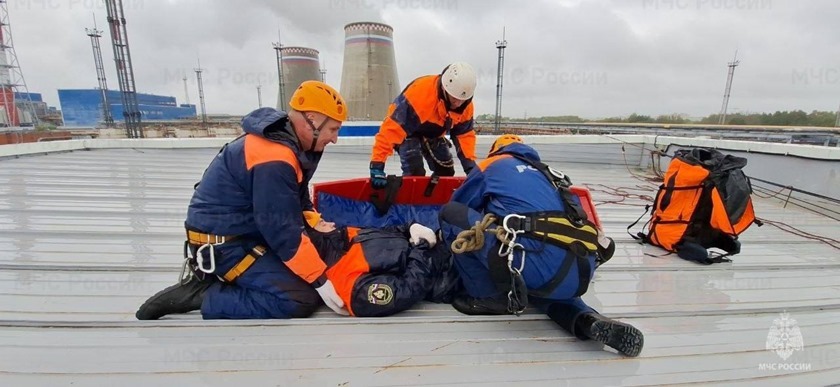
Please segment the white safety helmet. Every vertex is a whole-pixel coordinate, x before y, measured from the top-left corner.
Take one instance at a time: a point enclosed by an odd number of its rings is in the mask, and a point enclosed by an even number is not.
[[[467,100],[473,97],[477,83],[476,74],[472,66],[464,62],[454,62],[445,68],[441,76],[441,80],[442,86],[446,93],[455,98],[462,100]]]

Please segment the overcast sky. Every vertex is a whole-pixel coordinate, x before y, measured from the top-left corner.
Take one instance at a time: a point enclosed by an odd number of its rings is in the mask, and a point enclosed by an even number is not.
[[[624,116],[634,113],[654,115],[677,113],[697,117],[720,111],[729,62],[737,49],[740,63],[735,72],[729,112],[770,112],[778,110],[837,110],[840,98],[840,0],[489,0],[123,0],[138,92],[176,96],[180,104],[184,100],[183,73],[188,74],[190,103],[197,103],[198,95],[193,69],[199,56],[204,70],[207,112],[243,114],[257,107],[256,85],[261,82],[263,105],[276,105],[277,89],[275,53],[271,45],[280,29],[283,44],[319,49],[330,85],[340,86],[345,23],[361,21],[383,22],[393,26],[397,64],[401,88],[417,76],[439,72],[449,61],[464,60],[474,65],[480,74],[475,100],[477,114],[494,113],[497,53],[495,46],[505,25],[507,33],[503,111],[504,116],[578,115],[590,118]],[[43,93],[48,103],[58,106],[57,88],[94,88],[97,84],[89,39],[84,32],[95,21],[104,32],[102,43],[109,88],[118,89],[104,6],[101,0],[7,0],[16,49],[30,91]]]

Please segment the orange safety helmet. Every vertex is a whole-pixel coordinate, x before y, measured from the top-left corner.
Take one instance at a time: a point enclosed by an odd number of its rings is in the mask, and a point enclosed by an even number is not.
[[[309,111],[321,113],[328,117],[340,122],[346,121],[347,117],[347,106],[344,100],[338,92],[330,86],[322,82],[316,81],[304,81],[296,90],[293,94],[289,102],[289,106],[298,111],[305,112]]]
[[[502,148],[512,143],[525,143],[519,136],[511,134],[505,134],[498,137],[491,146],[490,150],[487,155],[490,155],[498,151]]]

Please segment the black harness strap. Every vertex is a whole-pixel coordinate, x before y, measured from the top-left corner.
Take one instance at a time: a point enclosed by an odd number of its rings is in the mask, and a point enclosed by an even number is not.
[[[372,193],[370,199],[371,202],[375,207],[379,215],[381,216],[386,214],[394,203],[398,192],[402,184],[402,176],[390,175],[386,177],[387,183],[384,189],[384,197],[380,198],[377,192]]]
[[[524,218],[510,218],[507,223],[509,228],[524,231],[523,236],[549,243],[571,250],[576,241],[588,252],[593,253],[597,251],[598,242],[597,235],[597,227],[586,219],[581,224],[577,224],[567,217],[567,213],[558,211],[547,211],[527,214],[523,214]]]
[[[570,178],[566,175],[553,170],[546,164],[541,162],[537,162],[515,154],[509,154],[533,167],[544,175],[552,184],[555,187],[563,202],[569,217],[574,221],[579,222],[588,219],[587,215],[580,204],[574,200],[574,195],[570,189],[572,183]]]
[[[635,236],[629,230],[636,225],[641,219],[643,217],[648,214],[648,213],[652,205],[646,205],[644,213],[638,217],[635,221],[626,228],[628,234],[634,239],[642,243],[648,242],[648,235],[642,232],[638,232]]]
[[[433,173],[430,177],[430,179],[425,189],[424,194],[425,197],[431,197],[431,196],[439,182],[440,177],[435,173]]]
[[[590,267],[588,257],[579,253],[580,248],[570,248],[569,252],[574,258],[567,256],[563,263],[554,276],[552,280],[539,288],[531,291],[532,295],[543,298],[549,297],[554,290],[566,279],[572,266],[576,261],[578,268],[578,287],[575,293],[575,297],[579,296],[585,293],[588,288],[590,280]]]

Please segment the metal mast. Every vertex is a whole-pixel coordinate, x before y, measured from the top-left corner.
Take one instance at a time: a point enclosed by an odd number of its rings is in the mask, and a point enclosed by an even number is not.
[[[259,83],[256,87],[257,91],[258,103],[258,108],[262,108],[261,88],[262,87]]]
[[[142,138],[141,115],[137,98],[136,87],[128,39],[122,0],[105,0],[112,43],[121,96],[127,138]]]
[[[114,127],[114,121],[111,113],[106,76],[101,51],[100,40],[102,31],[98,29],[94,17],[94,28],[90,29],[86,28],[85,30],[91,41],[92,48],[98,83],[102,104],[102,118],[106,127]]]
[[[507,45],[507,41],[505,39],[505,30],[503,26],[503,36],[502,40],[496,42],[496,47],[498,50],[497,77],[496,94],[495,121],[494,126],[494,132],[498,134],[500,131],[503,84],[504,51]]]
[[[196,73],[198,89],[200,105],[202,125],[203,130],[207,128],[207,119],[205,105],[205,100],[203,88],[202,72],[205,70],[200,67],[200,59],[198,62],[198,67],[194,69],[195,73]]]
[[[21,112],[27,111],[31,115],[32,125],[38,125],[38,119],[26,85],[25,79],[21,70],[13,43],[7,3],[5,0],[0,0],[0,95],[0,102],[5,113],[0,109],[0,125],[15,127],[21,124],[21,118],[18,114],[18,104],[20,104]],[[15,92],[22,97],[20,101],[16,101]]]
[[[735,68],[739,65],[740,61],[737,60],[737,49],[735,55],[732,62],[728,63],[729,70],[726,84],[724,97],[721,111],[719,124],[724,125],[726,121],[726,118],[731,89]]]

